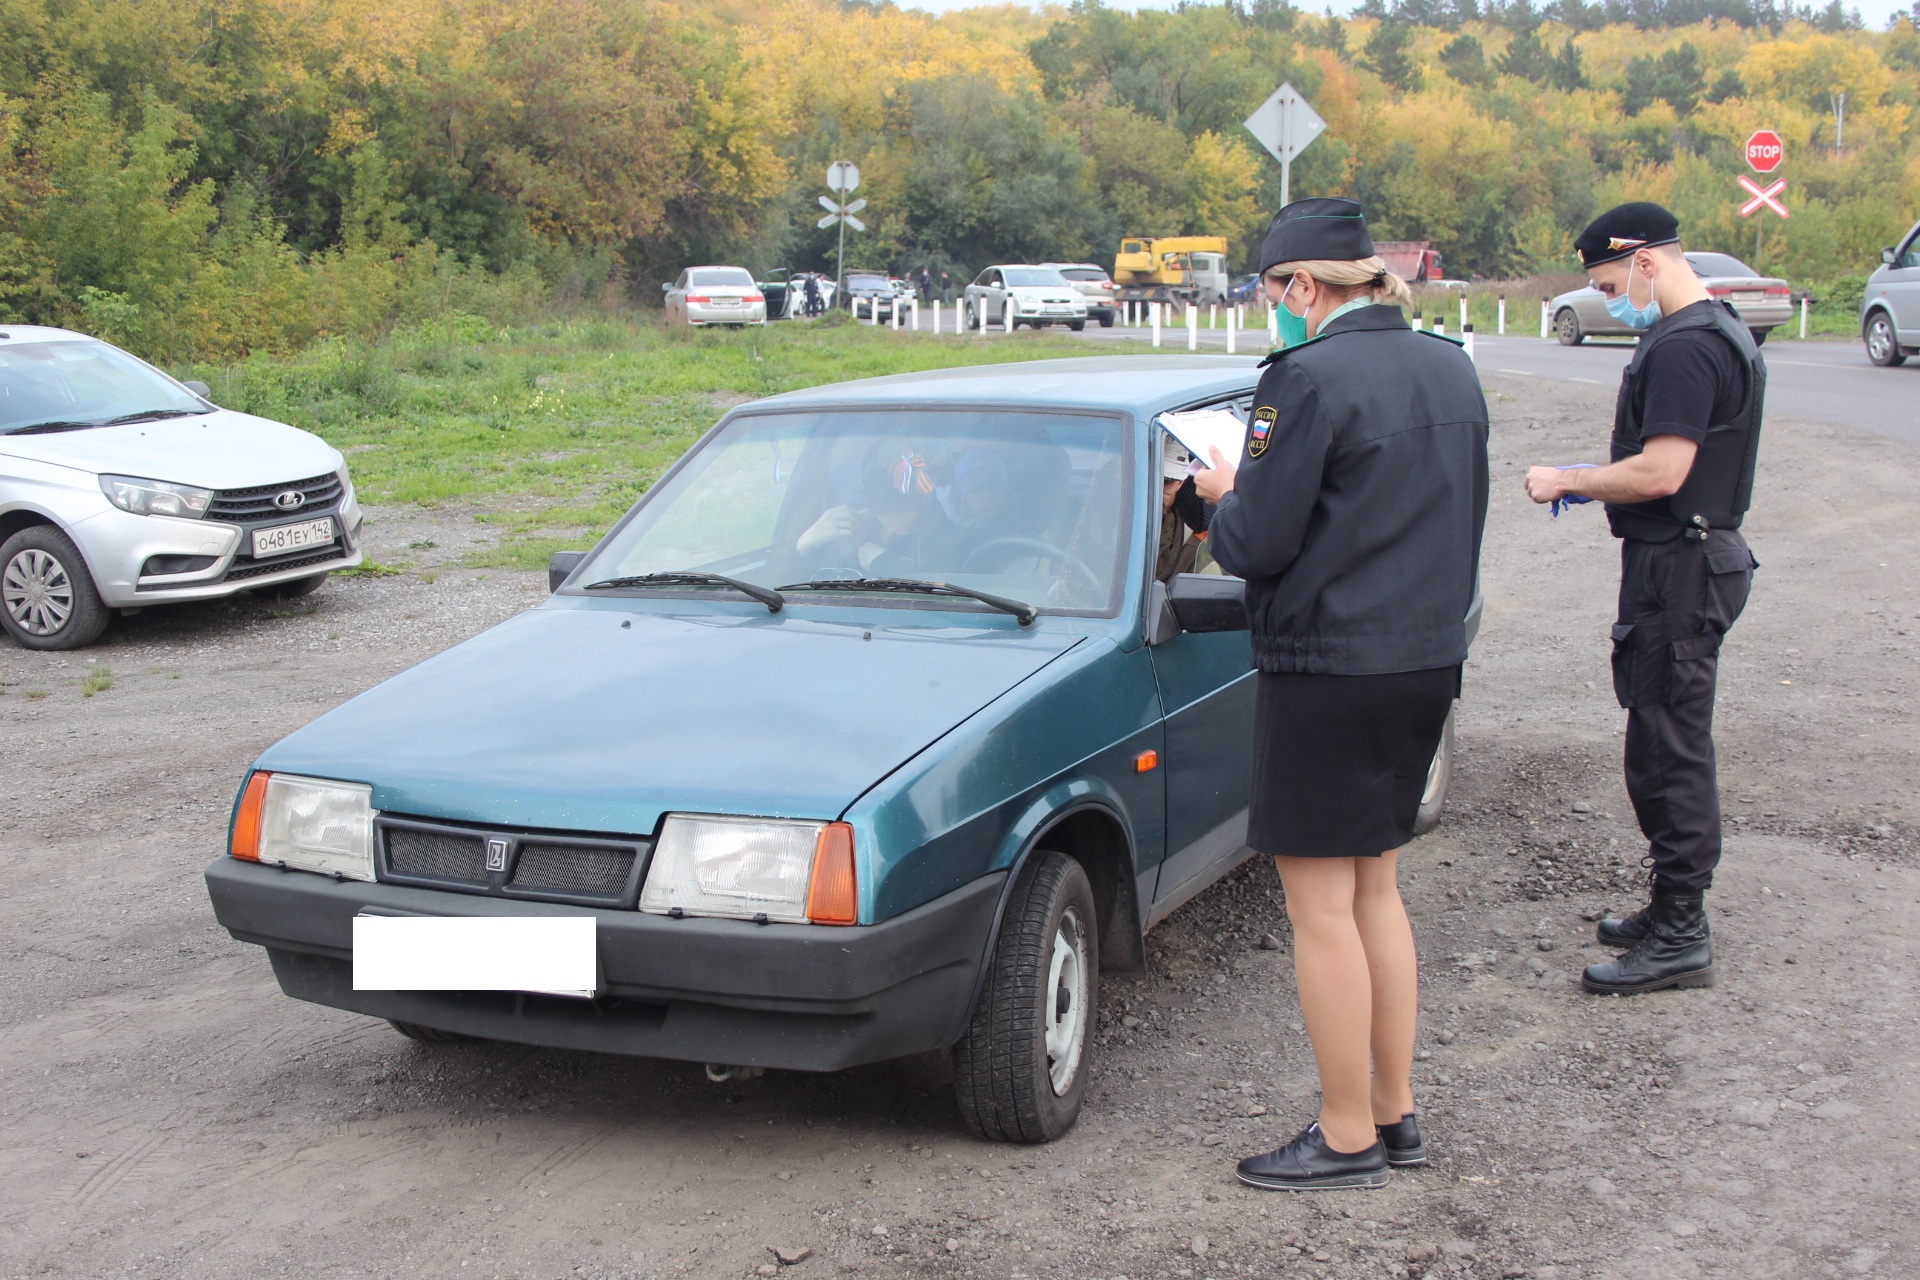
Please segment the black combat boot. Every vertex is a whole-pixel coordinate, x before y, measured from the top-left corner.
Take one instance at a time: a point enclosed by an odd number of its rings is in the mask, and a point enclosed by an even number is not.
[[[1591,992],[1607,994],[1632,994],[1672,987],[1700,987],[1714,985],[1714,975],[1709,929],[1704,910],[1704,895],[1656,887],[1649,909],[1649,928],[1646,936],[1624,955],[1613,961],[1587,966],[1582,977],[1583,986]]]
[[[1600,921],[1596,929],[1597,938],[1602,944],[1623,949],[1630,948],[1644,939],[1650,930],[1653,908],[1651,900],[1646,906],[1622,918],[1607,918]]]

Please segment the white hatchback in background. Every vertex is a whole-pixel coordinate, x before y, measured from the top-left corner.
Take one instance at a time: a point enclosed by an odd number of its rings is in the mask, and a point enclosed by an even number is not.
[[[291,426],[216,407],[203,384],[181,383],[124,351],[79,333],[34,326],[2,326],[0,330],[0,624],[20,644],[31,649],[71,649],[97,640],[116,610],[224,597],[255,589],[289,597],[309,593],[333,570],[360,564],[361,518],[342,454],[319,438]]]
[[[669,320],[698,326],[718,324],[738,326],[767,323],[766,297],[750,272],[740,267],[704,266],[685,269],[675,281],[662,286],[665,297],[665,311]]]

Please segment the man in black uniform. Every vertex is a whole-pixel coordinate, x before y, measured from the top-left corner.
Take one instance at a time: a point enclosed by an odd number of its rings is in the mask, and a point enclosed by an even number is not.
[[[1624,919],[1603,919],[1598,936],[1627,954],[1586,968],[1582,981],[1590,992],[1629,994],[1669,987],[1712,985],[1713,965],[1704,898],[1723,849],[1712,730],[1718,648],[1746,603],[1756,563],[1738,530],[1751,496],[1766,380],[1765,366],[1749,331],[1729,305],[1712,299],[1680,251],[1677,220],[1658,204],[1630,203],[1603,213],[1575,242],[1585,268],[1615,317],[1646,332],[1625,371],[1616,409],[1610,465],[1591,469],[1531,468],[1524,484],[1533,501],[1600,499],[1622,547],[1622,578],[1612,660],[1616,697],[1629,714],[1625,748],[1625,783],[1649,846],[1652,889],[1650,904]]]

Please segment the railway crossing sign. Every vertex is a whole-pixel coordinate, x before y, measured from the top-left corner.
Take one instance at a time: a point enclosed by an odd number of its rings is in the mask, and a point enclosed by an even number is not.
[[[1244,126],[1282,166],[1282,185],[1281,202],[1284,207],[1290,196],[1290,170],[1293,159],[1326,129],[1327,125],[1289,82],[1285,82],[1244,121]]]
[[[1763,188],[1745,175],[1740,175],[1737,179],[1738,184],[1753,197],[1740,206],[1739,212],[1742,217],[1750,217],[1763,208],[1770,209],[1783,219],[1790,217],[1787,207],[1777,198],[1786,190],[1787,182],[1785,178],[1777,179]]]
[[[843,221],[855,231],[865,231],[865,222],[854,216],[869,203],[863,198],[843,204],[837,202],[830,196],[817,197],[821,206],[828,211],[826,216],[818,220],[817,226],[823,229]]]
[[[1779,135],[1774,130],[1760,130],[1752,134],[1747,141],[1745,151],[1747,161],[1756,172],[1771,173],[1779,166],[1784,157],[1784,145]]]
[[[827,171],[826,183],[830,190],[843,195],[856,189],[860,182],[860,173],[857,165],[848,161],[841,160],[832,162]]]
[[[820,205],[828,211],[816,224],[821,230],[838,225],[838,244],[836,252],[836,291],[843,284],[845,236],[849,226],[856,231],[866,231],[866,224],[854,215],[869,203],[863,198],[849,201],[845,198],[860,184],[859,168],[850,161],[835,160],[827,168],[826,184],[840,199],[824,196],[818,197]]]

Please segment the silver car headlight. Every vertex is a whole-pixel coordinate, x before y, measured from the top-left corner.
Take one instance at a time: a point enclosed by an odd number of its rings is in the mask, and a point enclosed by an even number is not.
[[[257,771],[249,780],[236,816],[230,851],[236,857],[277,866],[364,881],[374,881],[373,822],[376,814],[371,805],[371,789],[368,785]]]
[[[103,493],[114,506],[129,513],[199,519],[207,512],[213,494],[213,490],[149,479],[108,474],[99,476],[99,484]]]
[[[857,917],[851,828],[842,823],[693,815],[669,815],[662,826],[639,903],[640,910],[651,914],[711,916],[789,923],[854,924]]]

